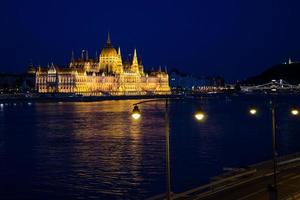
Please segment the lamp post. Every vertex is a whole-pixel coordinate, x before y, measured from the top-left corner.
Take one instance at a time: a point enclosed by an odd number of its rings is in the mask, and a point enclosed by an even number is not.
[[[170,161],[170,138],[169,121],[169,113],[168,104],[168,100],[166,97],[165,102],[165,128],[166,146],[166,180],[167,196],[166,194],[167,200],[171,200],[171,178]]]
[[[276,120],[275,103],[272,101],[270,101],[271,106],[272,120],[272,140],[273,164],[273,199],[277,200],[278,198],[277,181],[277,158],[276,160],[277,154],[277,142],[276,125]]]
[[[272,188],[272,197],[271,199],[277,200],[278,198],[277,178],[277,132],[276,113],[276,106],[274,101],[272,99],[270,102],[271,109],[272,125],[272,152],[273,170],[273,184],[271,190]],[[291,110],[291,114],[295,116],[299,115],[299,110],[296,108],[292,108]],[[250,108],[249,112],[251,115],[255,115],[257,114],[257,110],[255,107],[251,107],[253,108]]]
[[[165,100],[165,138],[166,144],[165,142],[166,152],[166,198],[167,200],[171,200],[171,191],[172,193],[171,184],[171,178],[170,159],[170,137],[169,118],[169,100],[167,97]],[[139,104],[156,101],[162,101],[162,99],[156,99],[154,100],[148,100],[139,102],[135,104],[133,104],[134,106],[133,110],[131,115],[134,120],[136,120],[140,119],[141,115],[141,112],[139,108],[138,107]],[[194,115],[194,116],[196,120],[201,121],[205,118],[205,114],[203,110],[200,108],[198,108]]]

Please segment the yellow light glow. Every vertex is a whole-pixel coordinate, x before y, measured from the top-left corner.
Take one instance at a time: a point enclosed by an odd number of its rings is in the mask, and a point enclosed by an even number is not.
[[[292,109],[291,112],[291,114],[297,116],[295,115],[299,115],[299,110],[297,109]]]
[[[257,110],[255,108],[251,108],[249,111],[250,114],[253,115],[257,114]]]
[[[141,114],[139,113],[132,113],[132,118],[136,120],[140,118],[141,116]]]
[[[133,119],[137,120],[141,117],[141,113],[137,105],[135,105],[131,115]]]
[[[200,113],[196,113],[194,116],[198,121],[202,121],[205,117],[204,113],[198,112]]]
[[[38,93],[69,93],[75,94],[80,93],[80,96],[99,96],[104,94],[113,95],[145,95],[149,92],[158,95],[168,95],[172,93],[169,84],[169,77],[166,71],[164,72],[160,70],[148,74],[144,72],[144,67],[140,65],[136,49],[133,53],[131,66],[123,65],[120,57],[121,50],[113,48],[110,39],[108,44],[109,48],[102,48],[100,55],[100,59],[96,59],[93,61],[89,59],[75,59],[73,54],[71,61],[69,70],[64,70],[56,66],[52,63],[48,68],[42,68],[38,70],[34,68],[30,68],[27,72],[31,75],[34,75],[39,82],[39,84],[35,84],[35,88]],[[88,57],[88,52],[83,49],[82,54],[83,58]],[[109,73],[104,72],[109,68]],[[83,73],[77,73],[78,70]],[[50,83],[51,87],[47,87]],[[114,78],[116,77],[123,77],[121,78]]]

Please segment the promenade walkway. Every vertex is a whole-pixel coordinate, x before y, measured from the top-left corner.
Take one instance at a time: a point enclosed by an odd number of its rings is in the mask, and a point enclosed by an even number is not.
[[[185,199],[190,200],[270,200],[270,194],[269,187],[273,180],[273,174],[272,161],[268,161],[250,166],[246,169],[235,170],[229,173],[225,173],[220,176],[212,178],[211,183],[182,193],[172,195],[172,200],[181,200]],[[278,169],[277,173],[278,177],[278,191],[279,199],[286,200],[300,200],[300,154],[296,154],[278,158]],[[165,198],[163,194],[149,199],[150,200],[157,200]]]

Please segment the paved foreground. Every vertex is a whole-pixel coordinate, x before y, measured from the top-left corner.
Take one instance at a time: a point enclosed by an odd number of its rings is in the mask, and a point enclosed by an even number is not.
[[[172,195],[172,200],[181,200],[185,199],[190,200],[271,200],[270,186],[273,182],[273,174],[272,161],[267,161],[265,162],[250,166],[246,169],[233,170],[232,172],[216,177],[212,178],[211,183],[182,193]],[[300,200],[300,154],[295,154],[284,157],[278,159],[278,169],[277,173],[278,185],[278,199],[287,200]],[[150,198],[149,200],[165,199],[165,195],[163,194],[156,197]]]
[[[192,197],[182,198],[175,198],[178,199],[190,199],[213,200],[222,200],[220,199],[229,200],[269,200],[270,198],[269,184],[272,183],[273,179],[272,174],[246,183],[243,183],[233,187],[224,189],[223,191],[218,191],[214,194],[210,194],[206,196],[196,195]],[[279,173],[278,189],[278,193],[279,199],[300,199],[300,167],[296,169],[289,170]]]

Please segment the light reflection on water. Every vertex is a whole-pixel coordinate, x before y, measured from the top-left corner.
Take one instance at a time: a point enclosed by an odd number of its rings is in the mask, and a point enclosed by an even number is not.
[[[6,107],[0,113],[0,196],[12,199],[78,199],[142,199],[165,191],[165,144],[164,121],[164,102],[153,102],[141,105],[142,117],[137,122],[131,119],[132,104],[139,101],[133,100],[127,101],[109,101],[86,103],[36,103],[29,106],[21,105]],[[268,110],[262,108],[262,114],[256,118],[250,118],[246,111],[251,101],[263,106],[267,99],[254,98],[254,99],[231,97],[230,101],[226,98],[204,99],[201,103],[209,116],[204,123],[197,123],[192,116],[195,109],[198,105],[187,103],[173,102],[170,106],[170,113],[172,181],[175,192],[183,191],[207,182],[211,176],[219,174],[224,166],[229,167],[239,167],[270,158],[271,154],[271,147],[269,119]],[[299,120],[284,114],[279,119],[279,145],[283,154],[299,151]]]

